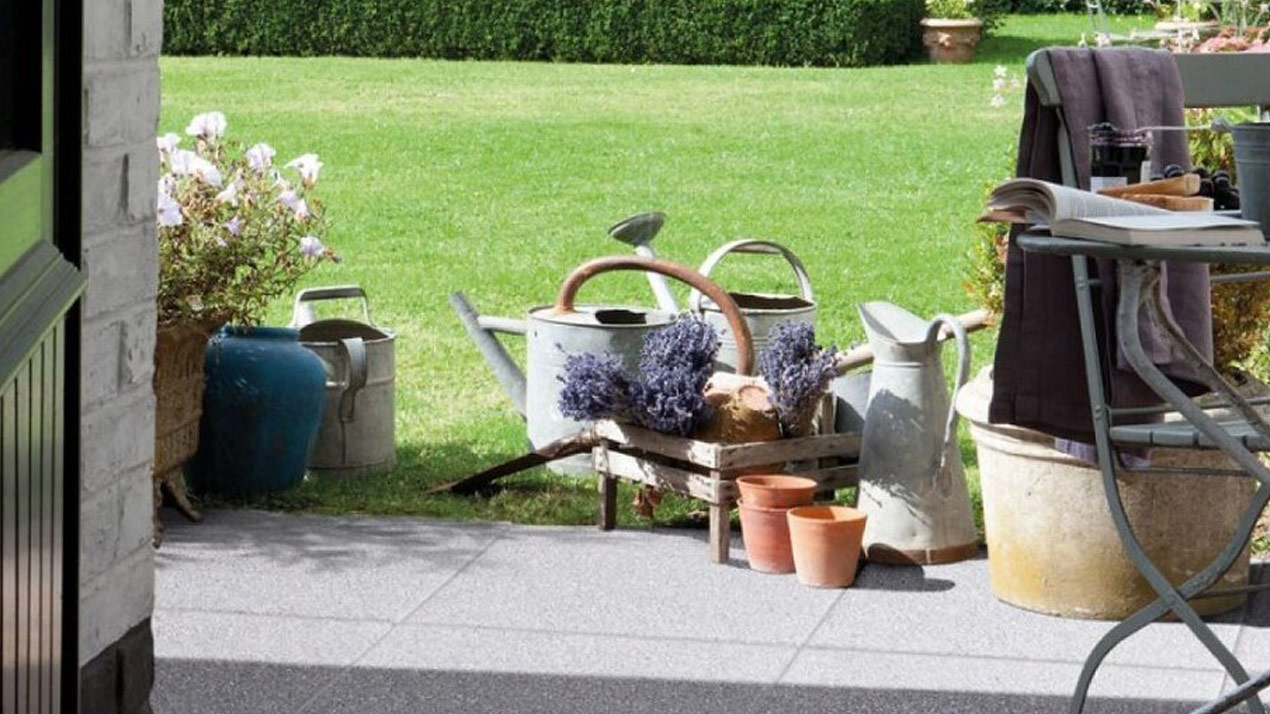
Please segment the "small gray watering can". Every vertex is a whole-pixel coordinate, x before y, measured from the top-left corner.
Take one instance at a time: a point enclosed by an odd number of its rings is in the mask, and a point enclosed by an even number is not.
[[[873,367],[863,428],[859,466],[859,508],[869,514],[863,542],[868,560],[912,564],[947,563],[977,555],[977,535],[956,438],[956,413],[947,389],[940,354],[939,334],[945,327],[952,330],[958,349],[957,390],[964,384],[969,374],[970,348],[964,326],[959,319],[943,314],[928,322],[893,304],[872,301],[858,307],[873,353]]]
[[[616,354],[629,370],[637,365],[645,334],[671,323],[675,316],[665,311],[638,307],[575,305],[575,295],[583,283],[599,274],[612,271],[642,271],[676,278],[697,289],[723,307],[730,328],[748,339],[749,331],[738,308],[725,291],[690,268],[668,261],[640,256],[620,256],[595,259],[578,267],[565,279],[554,305],[530,309],[525,320],[479,316],[461,293],[452,293],[449,301],[485,359],[526,420],[528,437],[536,449],[583,430],[588,425],[563,416],[558,408],[564,362],[568,356],[586,352]],[[527,336],[527,367],[523,374],[495,335],[501,332]],[[559,473],[589,473],[593,471],[588,455],[553,461],[548,467]],[[738,360],[739,373],[749,375],[752,361],[748,353]]]
[[[395,333],[372,323],[367,295],[359,285],[303,289],[295,298],[291,326],[299,330],[299,341],[322,359],[326,373],[326,405],[321,426],[309,463],[309,470],[317,474],[352,477],[389,470],[395,465]],[[316,319],[314,303],[337,299],[360,299],[364,321],[341,319]]]
[[[741,311],[750,329],[755,353],[761,352],[767,343],[770,332],[779,322],[788,321],[815,325],[817,308],[808,274],[798,257],[786,247],[772,241],[755,239],[742,239],[720,246],[698,267],[698,272],[707,278],[722,259],[732,253],[770,254],[782,256],[792,268],[799,285],[801,296],[776,294],[750,293],[728,291]],[[716,366],[721,371],[734,371],[738,354],[737,343],[733,333],[726,329],[726,319],[719,307],[713,302],[705,299],[701,292],[693,289],[689,298],[689,309],[715,328],[721,340]]]

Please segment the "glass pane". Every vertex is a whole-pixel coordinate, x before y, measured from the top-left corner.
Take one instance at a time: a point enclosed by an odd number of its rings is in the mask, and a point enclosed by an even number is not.
[[[39,131],[41,111],[40,86],[40,51],[41,3],[24,0],[0,0],[0,149],[22,148],[33,150],[40,150]]]

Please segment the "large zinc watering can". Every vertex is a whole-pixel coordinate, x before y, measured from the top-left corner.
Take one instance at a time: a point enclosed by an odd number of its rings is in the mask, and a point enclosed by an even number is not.
[[[940,355],[940,330],[951,329],[958,349],[957,390],[964,384],[969,374],[970,350],[964,326],[958,318],[941,315],[928,322],[893,304],[873,301],[858,307],[874,355],[859,460],[859,508],[869,514],[863,544],[869,561],[927,564],[964,560],[977,554],[977,535],[956,438],[956,414],[947,390]]]
[[[629,370],[637,366],[644,335],[670,323],[675,315],[666,311],[639,307],[575,305],[576,293],[583,283],[599,274],[612,271],[642,271],[675,278],[695,288],[723,307],[729,329],[748,337],[749,331],[738,308],[725,291],[689,267],[663,260],[639,256],[599,258],[579,266],[565,279],[554,305],[532,308],[524,320],[479,316],[462,293],[452,293],[449,300],[469,334],[527,422],[528,438],[536,449],[582,430],[588,425],[562,416],[558,407],[564,362],[569,355],[587,352],[616,354]],[[527,338],[527,370],[522,373],[495,334],[499,333],[521,334]],[[593,469],[587,455],[552,462],[549,467],[559,473],[590,473]],[[738,360],[737,371],[749,375],[752,361],[747,353]]]
[[[729,291],[730,295],[741,310],[750,329],[755,352],[761,352],[767,343],[770,332],[779,322],[786,321],[815,324],[817,308],[808,274],[798,257],[786,247],[772,241],[753,239],[742,239],[725,244],[714,251],[701,265],[697,272],[708,278],[721,259],[733,253],[769,254],[782,256],[794,271],[802,296]],[[716,366],[720,371],[734,371],[738,354],[737,343],[733,333],[726,329],[726,319],[717,304],[706,299],[700,291],[694,289],[689,296],[689,309],[715,328],[721,340]]]

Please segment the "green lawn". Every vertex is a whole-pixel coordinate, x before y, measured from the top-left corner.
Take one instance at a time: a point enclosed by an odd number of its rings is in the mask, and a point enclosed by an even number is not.
[[[398,331],[398,469],[384,476],[343,483],[311,483],[266,501],[272,507],[332,512],[408,513],[578,524],[594,519],[594,483],[529,472],[492,498],[423,497],[421,490],[516,454],[524,447],[523,426],[446,304],[447,292],[463,289],[482,312],[510,316],[552,300],[563,275],[584,259],[627,250],[604,235],[607,225],[633,212],[662,209],[670,218],[656,244],[665,257],[695,266],[716,245],[739,236],[771,237],[791,247],[807,263],[821,303],[821,336],[844,347],[863,338],[852,306],[861,301],[885,298],[924,314],[973,308],[962,287],[966,245],[985,181],[1001,177],[1021,119],[1021,90],[1012,91],[1004,108],[991,108],[993,66],[1001,64],[1020,77],[1027,52],[1046,45],[1072,43],[1090,27],[1084,16],[1011,17],[982,48],[978,62],[963,66],[915,65],[852,70],[684,66],[615,66],[348,59],[166,58],[162,61],[163,116],[160,131],[181,131],[190,115],[213,109],[225,112],[233,139],[271,142],[283,160],[312,150],[326,163],[319,187],[334,225],[330,238],[345,262],[320,268],[305,284],[361,283],[371,295],[376,320]],[[787,290],[792,282],[771,260],[750,257],[727,264],[718,279],[732,289]],[[650,301],[643,278],[622,274],[595,280],[583,292],[592,301]],[[991,359],[991,335],[976,336],[976,366]],[[685,505],[672,502],[661,518],[682,521]],[[271,318],[285,325],[290,305],[278,302]]]

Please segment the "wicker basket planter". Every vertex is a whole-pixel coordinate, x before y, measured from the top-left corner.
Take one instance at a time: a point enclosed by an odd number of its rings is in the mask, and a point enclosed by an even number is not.
[[[204,351],[213,326],[204,324],[184,324],[160,328],[157,333],[153,385],[156,397],[156,425],[153,475],[154,495],[154,537],[156,545],[161,541],[162,525],[158,517],[165,491],[180,511],[194,522],[202,518],[189,502],[186,492],[182,467],[197,451],[204,384]]]

